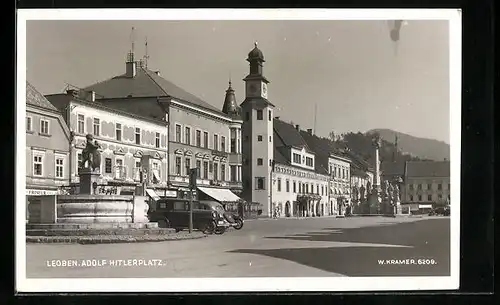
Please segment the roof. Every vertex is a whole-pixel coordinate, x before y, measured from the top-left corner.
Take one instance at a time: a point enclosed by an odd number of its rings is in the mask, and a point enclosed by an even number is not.
[[[241,110],[236,101],[235,92],[231,85],[231,81],[229,81],[229,85],[227,90],[226,91],[225,99],[223,105],[222,112],[233,118],[240,118],[241,112]]]
[[[104,81],[89,86],[83,89],[86,91],[95,91],[99,98],[107,99],[116,98],[139,97],[152,97],[169,96],[199,107],[212,111],[218,114],[223,114],[221,110],[215,107],[160,76],[155,72],[147,69],[138,65],[135,77],[128,77],[124,74],[116,76]]]
[[[296,127],[291,124],[282,121],[278,119],[274,119],[273,128],[283,144],[283,146],[293,146],[302,148],[303,146],[307,150],[311,151],[307,143],[301,135],[300,131],[296,129]]]
[[[264,57],[262,51],[258,48],[257,43],[256,41],[254,44],[254,48],[249,52],[247,61],[255,60],[264,61]]]
[[[59,112],[57,108],[48,101],[40,92],[35,89],[35,87],[28,82],[26,82],[26,104],[27,104],[35,106],[53,111],[55,111]]]
[[[450,177],[450,161],[406,161],[406,176],[409,177]]]
[[[404,176],[405,172],[405,163],[403,162],[383,161],[385,162],[381,162],[380,167],[383,176]]]

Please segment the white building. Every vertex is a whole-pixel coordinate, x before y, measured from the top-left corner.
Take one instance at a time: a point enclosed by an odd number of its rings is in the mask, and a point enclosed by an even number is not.
[[[91,100],[86,100],[82,97],[83,93],[70,90],[65,94],[56,94],[47,96],[50,102],[60,110],[69,128],[74,136],[70,163],[71,178],[70,182],[78,184],[79,180],[78,172],[82,161],[82,152],[86,145],[86,135],[91,134],[101,147],[100,186],[96,193],[109,192],[110,188],[115,186],[118,194],[126,189],[126,192],[135,192],[136,187],[145,182],[147,188],[162,190],[167,189],[168,170],[168,140],[167,117],[161,117],[156,119],[143,117],[117,109],[108,107],[95,100],[93,93],[87,96]],[[141,175],[141,171],[147,175],[145,181]]]
[[[328,162],[329,166],[329,173],[331,178],[330,183],[330,205],[332,209],[331,212],[340,215],[342,215],[345,211],[346,206],[350,204],[350,200],[351,186],[350,180],[351,176],[350,171],[350,165],[351,161],[347,158],[336,154],[330,154]]]

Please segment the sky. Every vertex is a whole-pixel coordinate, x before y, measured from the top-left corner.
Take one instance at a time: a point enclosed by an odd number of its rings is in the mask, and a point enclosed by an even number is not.
[[[419,137],[433,138],[450,144],[449,43],[449,29],[447,21],[410,20],[401,28],[400,39],[396,45],[390,38],[390,22],[384,21],[172,21],[27,21],[27,80],[43,94],[62,93],[67,84],[82,88],[124,73],[126,55],[134,41],[135,58],[144,57],[146,36],[148,44],[148,69],[160,71],[161,76],[215,106],[221,108],[230,77],[240,104],[244,99],[244,77],[250,72],[246,57],[256,41],[265,58],[263,73],[270,82],[268,86],[268,98],[277,108],[275,115],[288,122],[292,121],[303,129],[314,128],[317,135],[326,136],[332,131],[339,133],[365,131],[376,128],[387,128]]]

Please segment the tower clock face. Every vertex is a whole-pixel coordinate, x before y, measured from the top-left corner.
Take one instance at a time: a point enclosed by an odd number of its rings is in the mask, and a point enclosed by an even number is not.
[[[265,98],[267,98],[267,86],[264,82],[262,85],[262,96]]]

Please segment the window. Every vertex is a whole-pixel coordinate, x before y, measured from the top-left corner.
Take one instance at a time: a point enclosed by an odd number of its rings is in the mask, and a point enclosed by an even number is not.
[[[298,193],[302,193],[302,185],[299,181],[298,186]]]
[[[321,195],[324,196],[324,186],[321,186]]]
[[[417,188],[419,189],[417,190],[422,190],[422,185],[420,184],[418,184]]]
[[[293,161],[294,163],[301,164],[301,158],[299,154],[295,153],[293,153]]]
[[[217,147],[219,146],[218,143],[218,135],[216,134],[214,134],[214,138],[213,149],[216,151],[218,151],[219,148]]]
[[[225,164],[221,164],[221,181],[225,181],[226,179],[225,180],[226,174],[225,176],[226,171],[226,167]]]
[[[272,142],[272,136],[269,136],[269,142]]]
[[[33,156],[33,175],[36,176],[43,176],[43,155],[37,154]]]
[[[309,184],[305,184],[305,192],[304,190],[304,185],[303,188],[304,193],[307,193],[305,194],[309,193]]]
[[[257,120],[263,120],[263,111],[261,110],[257,110]]]
[[[314,184],[311,183],[311,194],[314,194]]]
[[[49,121],[44,119],[41,119],[40,122],[40,133],[43,134],[48,135],[49,133]]]
[[[84,134],[85,132],[85,116],[81,114],[78,114],[77,117],[77,132],[81,134]]]
[[[122,141],[122,125],[120,123],[116,123],[115,126],[115,132],[116,140],[118,141]]]
[[[316,192],[319,196],[319,185],[316,185]]]
[[[105,173],[112,173],[112,159],[110,158],[105,158]]]
[[[95,136],[99,136],[100,134],[100,119],[98,118],[94,118],[93,121],[93,135]]]
[[[58,178],[63,178],[64,176],[64,158],[58,157],[55,161],[55,177]]]
[[[201,147],[201,130],[197,130],[196,133],[196,146]]]
[[[77,155],[77,173],[79,174],[81,169],[83,165],[82,163],[83,159],[82,157],[82,153],[79,152]]]
[[[442,190],[442,184],[438,184],[438,190]]]
[[[310,157],[306,157],[306,166],[308,166],[312,167],[313,165],[313,159]]]
[[[286,188],[286,192],[290,192],[290,184],[289,180],[286,180],[285,186]]]
[[[345,177],[345,170],[346,169],[342,168],[342,179],[345,179],[346,175]]]
[[[410,190],[414,190],[414,185],[412,184],[410,184],[409,187]]]
[[[427,197],[427,199],[428,201],[432,201],[432,195],[429,194]]]
[[[215,163],[213,165],[213,180],[217,181],[218,179],[218,165],[219,164]]]
[[[428,184],[427,187],[428,190],[432,190],[432,184]]]
[[[141,143],[141,129],[139,128],[135,128],[135,144],[140,145]]]
[[[232,182],[236,182],[237,180],[237,167],[233,165],[230,165],[231,179]]]
[[[259,142],[261,142],[263,140],[263,136],[262,135],[258,135],[258,137],[257,137]]]
[[[155,135],[155,147],[158,148],[160,147],[160,133],[156,132]]]
[[[245,115],[245,121],[248,121],[250,117],[250,113],[248,112],[246,112]]]
[[[175,126],[175,141],[179,143],[181,143],[181,125],[177,124]]]
[[[191,160],[190,158],[186,158],[185,161],[185,174],[188,175],[189,175],[189,172],[191,168]]]
[[[258,177],[254,178],[256,179],[256,189],[260,190],[264,190],[265,188],[265,178],[263,177]]]
[[[438,196],[438,200],[441,201],[442,200],[442,196],[440,193]]]
[[[175,171],[176,175],[180,175],[182,174],[181,169],[181,164],[182,160],[181,157],[176,157],[175,164]]]
[[[230,141],[230,152],[232,153],[236,153],[236,146],[237,130],[235,128],[231,128]]]
[[[413,195],[410,195],[409,197],[409,201],[414,201]]]
[[[221,151],[226,152],[225,139],[225,138],[223,135],[221,138]]]
[[[281,179],[277,179],[277,191],[280,192],[281,190]]]
[[[140,178],[141,174],[141,162],[136,160],[135,163],[135,175],[134,180],[139,181],[140,181],[141,177]]]
[[[26,117],[26,131],[32,131],[32,118],[30,117]]]
[[[185,127],[185,138],[184,140],[186,145],[191,145],[191,128],[189,127]]]
[[[116,166],[115,167],[115,179],[123,179],[126,174],[125,169],[123,166],[123,159],[116,159],[115,162]]]
[[[262,166],[263,164],[263,159],[262,158],[258,158],[257,160],[257,164],[258,166]]]
[[[422,200],[422,195],[418,195],[418,201],[421,202]]]
[[[204,161],[203,164],[203,179],[207,179],[208,177],[208,161]]]
[[[268,120],[271,121],[272,121],[272,112],[270,109],[268,112]]]
[[[204,132],[204,148],[207,148],[208,149],[209,136],[208,132]]]
[[[293,181],[293,193],[296,193],[296,183],[297,182]]]
[[[201,160],[197,160],[196,162],[197,174],[197,178],[200,179],[201,177]]]

